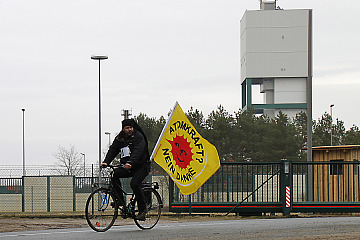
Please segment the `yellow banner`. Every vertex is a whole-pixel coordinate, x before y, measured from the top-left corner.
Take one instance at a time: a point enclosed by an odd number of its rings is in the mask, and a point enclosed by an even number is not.
[[[199,134],[183,112],[177,102],[160,136],[156,146],[153,152],[152,157],[169,175],[176,184],[182,194],[187,195],[194,193],[201,186],[219,169],[220,165],[217,149]]]

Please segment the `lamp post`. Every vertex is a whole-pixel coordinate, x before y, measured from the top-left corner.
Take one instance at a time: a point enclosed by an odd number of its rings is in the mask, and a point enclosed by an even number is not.
[[[25,139],[24,141],[25,137],[25,109],[22,109],[23,116],[22,120],[23,119],[23,144],[22,143],[23,147],[23,176],[26,176],[25,165]]]
[[[98,158],[99,156],[98,162],[99,160],[99,167],[101,164],[101,89],[100,72],[100,61],[108,59],[108,56],[104,55],[93,55],[92,54],[91,59],[96,60],[98,60],[99,68],[98,66],[99,72],[99,77],[98,75],[99,81],[99,154]],[[99,173],[99,184],[101,181],[101,177]]]
[[[109,144],[108,144],[110,148],[110,143],[111,143],[110,139],[111,137],[111,133],[109,132],[105,132],[106,136],[107,134],[109,138]]]
[[[333,145],[332,136],[332,130],[333,120],[332,113],[332,109],[334,106],[334,104],[331,104],[330,107],[331,122],[330,130],[331,136],[331,147]]]
[[[84,159],[84,178],[86,174],[85,175],[86,171],[85,158],[85,153],[81,153],[79,154],[83,155]]]

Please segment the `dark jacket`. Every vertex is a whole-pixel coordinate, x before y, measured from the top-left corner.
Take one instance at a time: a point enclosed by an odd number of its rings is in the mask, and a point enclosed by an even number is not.
[[[135,129],[132,136],[126,136],[122,130],[117,137],[116,136],[106,155],[104,162],[110,164],[117,155],[121,152],[121,158],[120,162],[123,164],[127,163],[131,164],[135,168],[142,167],[149,163],[149,159],[148,146],[147,140],[141,132]],[[127,148],[130,149],[130,155],[126,154]],[[125,154],[122,153],[125,152]]]

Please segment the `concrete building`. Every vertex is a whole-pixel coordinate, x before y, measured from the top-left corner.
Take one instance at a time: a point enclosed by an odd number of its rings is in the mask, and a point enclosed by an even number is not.
[[[256,10],[246,11],[241,20],[241,74],[242,96],[242,109],[245,110],[250,107],[254,108],[257,113],[262,113],[267,114],[270,118],[276,116],[280,110],[285,113],[290,117],[294,117],[298,112],[302,111],[311,113],[312,69],[312,9],[284,10],[276,7],[276,1],[260,1],[261,10]],[[263,95],[263,104],[253,104],[252,98],[254,85],[260,85],[260,91]]]

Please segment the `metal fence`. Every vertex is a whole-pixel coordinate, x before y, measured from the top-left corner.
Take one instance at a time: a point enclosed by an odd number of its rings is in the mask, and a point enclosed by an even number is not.
[[[47,212],[83,212],[85,207],[85,203],[89,195],[95,188],[94,183],[98,182],[98,176],[88,177],[62,176],[25,176],[21,178],[0,178],[0,213],[11,212],[28,212],[32,213]],[[162,179],[165,176],[154,176],[150,175],[145,179],[150,182],[154,179],[159,182],[161,188],[159,192],[164,199],[168,199],[168,185],[164,184]],[[131,195],[130,178],[126,178],[121,180],[124,191],[130,193]],[[102,178],[102,184],[110,181],[108,177]]]
[[[189,195],[182,195],[174,184],[172,186],[173,192],[173,202],[188,202],[190,197],[192,202],[238,202],[245,198],[267,180],[272,177],[263,187],[262,189],[255,192],[251,197],[246,200],[246,202],[279,202],[279,191],[278,193],[279,180],[278,176],[271,177],[273,174],[278,172],[280,168],[280,163],[262,163],[261,165],[258,163],[222,163],[220,169],[206,182],[200,187],[196,193]]]
[[[198,191],[190,195],[182,195],[172,181],[168,182],[167,177],[161,176],[151,176],[152,180],[160,182],[161,187],[159,191],[163,198],[165,203],[169,203],[170,211],[177,212],[227,212],[234,208],[234,212],[287,212],[291,211],[298,212],[360,212],[360,188],[359,161],[303,162],[293,162],[283,161],[279,163],[222,163],[220,168]],[[0,178],[0,211],[4,212],[73,211],[83,211],[85,202],[97,179],[95,171],[91,169],[93,176],[33,176]],[[124,179],[123,184],[125,191],[130,192],[129,179]]]
[[[22,178],[0,178],[0,194],[21,194],[23,190],[22,187]]]
[[[287,161],[283,161],[280,163],[222,163],[220,168],[196,193],[186,196],[181,194],[173,182],[171,185],[171,192],[170,201],[171,210],[177,212],[225,212],[230,211],[233,207],[235,212],[283,212],[287,213],[291,211],[324,212],[360,212],[360,207],[359,162],[356,161],[352,162],[336,161],[326,162],[297,162],[291,163]]]

